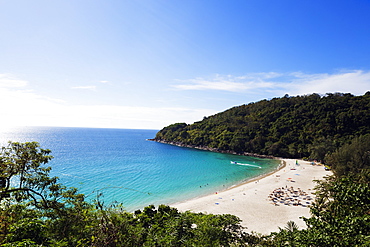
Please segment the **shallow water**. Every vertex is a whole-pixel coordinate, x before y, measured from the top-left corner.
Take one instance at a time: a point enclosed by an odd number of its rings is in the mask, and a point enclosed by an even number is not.
[[[122,203],[125,208],[130,211],[152,204],[168,204],[219,191],[241,182],[274,170],[278,165],[280,161],[274,160],[217,153],[180,147],[150,141],[146,140],[154,137],[157,130],[104,129],[84,128],[31,127],[25,128],[13,128],[0,132],[0,141],[4,147],[7,141],[36,141],[40,143],[41,147],[51,149],[54,158],[49,164],[52,168],[52,175],[59,177],[61,182],[66,185],[76,187],[83,193],[94,199],[99,192],[103,194],[102,199],[108,204],[114,202]],[[238,164],[233,164],[229,161],[236,161]]]

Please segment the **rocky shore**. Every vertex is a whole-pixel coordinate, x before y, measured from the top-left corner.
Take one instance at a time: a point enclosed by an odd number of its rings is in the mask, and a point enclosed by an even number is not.
[[[154,139],[147,139],[147,140],[156,142],[161,143],[183,147],[191,148],[208,151],[220,153],[224,153],[238,155],[254,157],[259,158],[277,159],[281,159],[280,158],[269,155],[264,155],[252,153],[245,152],[241,153],[230,150],[221,150],[216,148],[212,148],[207,146],[201,146],[191,145],[185,144],[181,142],[176,142],[164,140]]]

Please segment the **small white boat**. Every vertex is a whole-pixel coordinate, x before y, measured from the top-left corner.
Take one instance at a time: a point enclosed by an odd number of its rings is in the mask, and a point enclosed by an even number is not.
[[[260,166],[248,164],[241,163],[234,161],[230,161],[231,164],[234,164],[247,166],[259,168],[262,168]]]

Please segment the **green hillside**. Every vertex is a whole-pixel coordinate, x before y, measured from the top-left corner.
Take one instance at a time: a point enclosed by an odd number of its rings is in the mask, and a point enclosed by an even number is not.
[[[335,93],[322,96],[315,94],[292,97],[285,95],[284,97],[261,101],[232,108],[189,125],[184,123],[173,124],[164,128],[158,132],[155,138],[156,141],[173,142],[183,145],[205,147],[220,151],[231,151],[239,153],[268,155],[295,158],[307,157],[322,160],[327,152],[331,152],[356,136],[364,135],[370,132],[370,90],[364,96],[355,96],[351,94]]]

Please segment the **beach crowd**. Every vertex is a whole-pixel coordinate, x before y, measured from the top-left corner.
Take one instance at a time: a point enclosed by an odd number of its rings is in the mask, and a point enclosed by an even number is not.
[[[286,187],[277,188],[273,190],[273,192],[269,194],[269,201],[271,201],[275,206],[279,206],[280,204],[290,206],[301,206],[306,207],[312,204],[313,198],[306,192],[300,189],[301,188],[294,189],[292,185],[291,187],[286,186]]]

